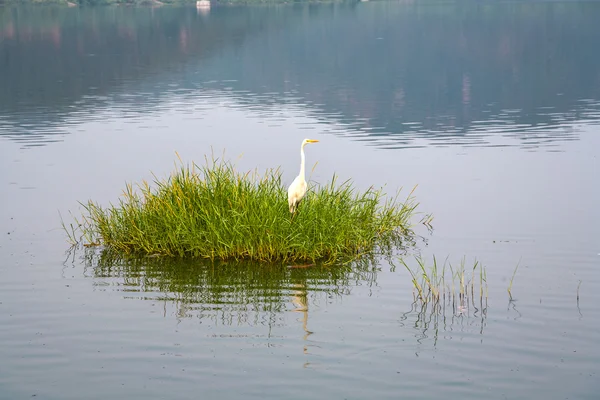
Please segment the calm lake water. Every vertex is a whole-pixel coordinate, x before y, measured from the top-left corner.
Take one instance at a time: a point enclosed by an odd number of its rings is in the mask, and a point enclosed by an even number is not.
[[[442,399],[597,399],[600,388],[600,170],[600,2],[418,2],[413,1],[216,8],[202,13],[192,7],[0,8],[0,399],[214,399],[357,399],[375,398]],[[217,265],[199,261],[133,260],[125,262],[79,250],[69,253],[59,213],[69,222],[69,212],[80,213],[79,201],[116,202],[125,183],[168,176],[178,159],[202,161],[206,154],[223,152],[243,170],[281,166],[287,184],[298,172],[300,141],[307,136],[321,142],[306,149],[313,182],[325,182],[335,173],[354,180],[359,189],[383,184],[391,194],[403,186],[405,195],[415,184],[421,212],[434,214],[433,231],[417,225],[420,237],[405,259],[414,266],[414,254],[471,268],[476,259],[487,268],[488,303],[437,314],[414,305],[410,275],[397,259],[343,268],[298,268],[240,263]],[[517,265],[511,301],[506,290]]]

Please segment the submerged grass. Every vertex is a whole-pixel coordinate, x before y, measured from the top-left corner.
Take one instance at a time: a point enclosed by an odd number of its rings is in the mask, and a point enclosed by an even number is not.
[[[311,187],[293,217],[289,214],[286,191],[278,169],[268,171],[261,176],[258,172],[238,173],[230,162],[208,157],[204,165],[182,165],[166,180],[156,180],[153,189],[146,181],[137,186],[127,185],[118,204],[103,207],[92,201],[82,204],[85,210],[82,218],[76,218],[76,227],[62,225],[72,241],[92,245],[98,244],[124,255],[157,255],[225,260],[236,259],[289,262],[306,261],[338,262],[378,251],[388,251],[400,245],[411,234],[410,221],[417,206],[411,192],[402,204],[397,198],[385,199],[382,189],[370,188],[363,192],[357,191],[349,181],[338,184],[336,176],[327,185]]]

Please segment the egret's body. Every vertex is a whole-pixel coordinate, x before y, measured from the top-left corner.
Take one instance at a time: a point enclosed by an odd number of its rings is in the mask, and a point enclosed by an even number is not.
[[[306,144],[319,142],[318,140],[304,139],[301,146],[301,156],[300,173],[294,180],[288,189],[288,203],[290,212],[293,213],[296,211],[298,205],[305,195],[307,190],[307,183],[305,177],[305,157],[304,148]]]

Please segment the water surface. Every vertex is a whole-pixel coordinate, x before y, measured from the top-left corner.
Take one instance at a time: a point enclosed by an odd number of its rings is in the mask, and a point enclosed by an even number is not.
[[[600,246],[599,188],[600,106],[599,4],[589,2],[465,3],[363,2],[359,3],[218,8],[202,13],[193,8],[0,8],[0,181],[0,398],[78,399],[83,398],[306,398],[467,398],[594,399],[599,389],[600,352],[597,343]],[[125,183],[169,175],[179,154],[183,160],[201,161],[206,153],[224,151],[242,170],[281,166],[287,183],[297,174],[299,145],[304,136],[321,140],[306,151],[313,182],[325,182],[335,173],[354,180],[359,188],[385,184],[388,192],[415,187],[421,211],[434,214],[433,231],[417,226],[420,239],[407,253],[454,263],[480,261],[486,266],[489,293],[486,307],[473,303],[463,312],[449,309],[437,316],[413,303],[413,290],[408,273],[395,259],[335,268],[161,260],[121,260],[80,250],[70,253],[58,217],[80,212],[78,201],[93,199],[103,204],[116,201]],[[517,264],[512,301],[506,287]]]

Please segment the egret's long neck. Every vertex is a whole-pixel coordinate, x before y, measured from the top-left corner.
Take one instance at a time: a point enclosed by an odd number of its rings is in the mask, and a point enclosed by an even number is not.
[[[303,179],[305,176],[305,159],[304,146],[301,146],[301,161],[299,177],[300,175]]]

